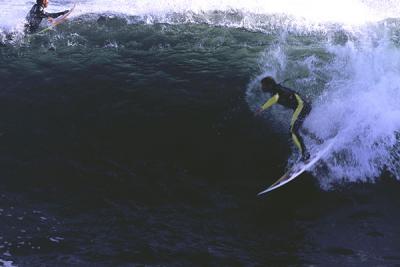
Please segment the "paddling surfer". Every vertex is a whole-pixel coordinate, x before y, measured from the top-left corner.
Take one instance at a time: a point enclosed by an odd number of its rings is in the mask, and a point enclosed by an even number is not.
[[[49,0],[36,0],[36,5],[35,3],[29,12],[26,17],[27,22],[25,25],[25,31],[28,33],[34,33],[38,29],[42,19],[47,18],[50,22],[55,18],[56,18],[69,12],[69,10],[61,11],[63,12],[52,13],[48,13],[43,10],[48,6]]]
[[[309,154],[304,144],[303,139],[299,132],[305,119],[310,112],[311,108],[310,104],[305,101],[298,93],[293,90],[283,86],[279,84],[271,77],[266,77],[261,80],[262,89],[264,92],[271,93],[272,97],[263,104],[256,112],[257,116],[276,103],[277,103],[287,108],[292,109],[294,113],[291,120],[290,126],[290,130],[294,144],[297,146],[300,151],[303,160],[307,160],[309,158]]]

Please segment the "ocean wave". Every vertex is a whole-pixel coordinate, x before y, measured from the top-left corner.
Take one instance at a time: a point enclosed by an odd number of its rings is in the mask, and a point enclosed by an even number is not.
[[[337,31],[333,34],[324,35],[320,38],[298,38],[294,41],[292,35],[282,36],[280,42],[266,51],[260,62],[262,69],[259,75],[249,86],[247,94],[249,104],[254,110],[265,98],[258,85],[261,78],[266,75],[274,76],[280,81],[286,80],[286,85],[294,88],[313,101],[313,110],[304,125],[322,140],[336,139],[334,147],[329,156],[325,158],[323,167],[314,170],[315,176],[320,177],[322,187],[328,189],[334,184],[344,181],[373,181],[387,171],[400,180],[400,170],[398,162],[399,154],[400,109],[397,104],[400,100],[399,62],[400,62],[398,31],[399,20],[389,19],[381,22],[363,26],[356,32]],[[290,114],[281,109],[276,109],[271,112],[276,121],[282,121],[280,128],[288,130]],[[315,146],[311,140],[306,140],[306,146],[311,147]]]
[[[208,23],[215,25],[242,27],[252,30],[265,29],[273,25],[301,29],[307,29],[324,28],[328,25],[339,24],[350,28],[357,25],[384,20],[388,18],[397,18],[399,13],[399,2],[394,0],[381,3],[381,1],[353,0],[328,1],[304,0],[294,2],[290,0],[276,1],[264,1],[254,0],[245,2],[230,0],[216,1],[203,1],[199,2],[184,0],[173,1],[169,0],[155,2],[146,0],[137,1],[117,0],[112,3],[101,0],[86,0],[84,1],[76,1],[77,7],[70,17],[71,19],[92,14],[112,14],[124,17],[134,18],[146,23]],[[25,21],[25,17],[34,1],[18,0],[11,3],[0,3],[0,29],[8,32],[21,30]],[[75,2],[71,0],[63,0],[59,1],[52,1],[48,9],[49,12],[63,10],[72,6]]]
[[[285,84],[298,90],[313,102],[313,111],[304,125],[322,139],[326,140],[334,136],[339,138],[332,152],[325,160],[325,167],[322,173],[315,170],[316,176],[330,177],[324,180],[324,189],[341,180],[356,181],[374,180],[387,170],[400,180],[400,172],[397,160],[400,156],[397,134],[400,129],[399,112],[396,105],[400,100],[398,93],[400,59],[398,48],[400,42],[399,19],[389,17],[396,1],[385,2],[386,8],[372,11],[368,8],[377,5],[372,1],[352,1],[347,4],[337,3],[340,8],[360,7],[355,15],[369,14],[358,22],[335,19],[322,19],[300,12],[296,13],[290,4],[270,6],[270,10],[257,0],[246,5],[230,1],[195,3],[188,1],[161,1],[155,5],[145,1],[130,2],[119,0],[111,7],[103,1],[81,1],[70,20],[41,36],[28,38],[20,32],[23,18],[18,16],[5,24],[2,16],[0,39],[2,44],[0,69],[5,90],[11,91],[15,83],[13,79],[15,72],[28,85],[32,77],[39,80],[43,77],[68,79],[69,75],[90,71],[95,78],[110,80],[111,84],[124,82],[128,84],[151,84],[151,80],[170,81],[173,87],[196,79],[201,74],[227,79],[240,75],[248,80],[246,100],[252,111],[267,97],[260,92],[259,80],[266,75],[272,75]],[[282,109],[274,108],[268,122],[277,134],[287,133],[290,113]],[[53,10],[59,10],[74,2],[54,1]],[[311,13],[316,15],[318,10],[323,14],[321,4],[311,1],[303,4],[308,8],[312,2],[318,8]],[[32,3],[21,1],[11,6],[20,8],[19,14],[23,14],[22,8]],[[185,93],[181,100],[195,98],[196,93],[182,89]],[[42,67],[43,62],[52,62],[54,69]],[[224,76],[219,72],[225,68]]]

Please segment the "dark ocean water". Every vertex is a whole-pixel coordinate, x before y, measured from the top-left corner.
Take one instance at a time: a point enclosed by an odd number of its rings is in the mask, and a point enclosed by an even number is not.
[[[287,127],[277,126],[274,117],[255,117],[247,97],[249,84],[263,71],[260,57],[279,42],[282,34],[198,23],[148,24],[139,21],[129,24],[125,18],[106,15],[91,19],[79,17],[44,35],[30,38],[18,36],[17,41],[4,41],[0,47],[0,170],[0,265],[34,266],[400,266],[399,194],[400,186],[391,173],[383,171],[376,183],[343,183],[327,191],[321,189],[315,177],[308,173],[281,189],[264,197],[257,197],[257,193],[275,180],[284,172],[293,149]],[[327,63],[330,59],[329,52],[323,51],[316,45],[325,35],[307,33],[291,35],[291,43],[305,45],[288,56],[293,61],[311,54]],[[320,94],[320,87],[330,80],[318,72],[316,86],[308,88],[316,99]]]

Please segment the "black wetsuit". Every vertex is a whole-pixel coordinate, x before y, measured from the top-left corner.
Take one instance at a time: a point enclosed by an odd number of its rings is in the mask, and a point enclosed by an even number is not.
[[[44,7],[42,5],[36,4],[31,8],[31,9],[27,16],[26,15],[27,24],[25,24],[25,28],[28,33],[31,33],[36,32],[43,18],[47,18],[49,17],[54,18],[58,18],[57,17],[65,14],[69,11],[67,10],[62,12],[54,13],[48,13],[44,11]]]
[[[273,87],[268,91],[275,95],[279,96],[277,103],[287,108],[291,109],[295,112],[299,109],[299,113],[296,118],[294,113],[294,119],[293,124],[291,124],[290,132],[296,136],[293,138],[297,138],[301,146],[300,149],[304,157],[308,157],[305,145],[304,144],[302,136],[298,133],[304,121],[307,116],[311,111],[311,105],[307,102],[295,91],[281,85],[276,85],[278,86]]]

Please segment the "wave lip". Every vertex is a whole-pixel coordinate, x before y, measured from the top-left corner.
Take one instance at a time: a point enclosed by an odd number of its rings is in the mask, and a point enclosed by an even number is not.
[[[382,20],[386,18],[398,16],[400,10],[399,5],[399,1],[385,1],[382,5],[382,1],[360,0],[331,0],[327,1],[311,0],[283,0],[279,1],[269,0],[265,1],[257,0],[244,1],[230,0],[213,1],[211,0],[200,1],[176,0],[165,0],[157,1],[156,5],[154,1],[146,0],[132,2],[127,0],[115,0],[111,6],[109,1],[103,0],[91,0],[84,3],[80,9],[82,13],[95,12],[113,12],[131,15],[147,15],[164,16],[169,13],[179,13],[192,12],[197,13],[213,11],[220,11],[239,10],[243,12],[268,15],[275,14],[282,14],[306,19],[315,22],[335,22],[349,24],[358,24],[370,21]]]
[[[308,26],[314,24],[337,23],[352,26],[385,19],[398,17],[400,13],[400,4],[398,0],[388,0],[383,3],[377,0],[331,0],[327,1],[311,0],[300,0],[296,1],[288,0],[275,1],[271,0],[264,1],[256,0],[243,1],[229,0],[214,1],[210,0],[203,1],[183,0],[163,0],[155,2],[148,0],[135,1],[125,0],[116,0],[111,3],[107,0],[88,0],[86,1],[77,1],[77,6],[70,18],[77,17],[87,14],[101,14],[105,13],[118,14],[125,16],[139,16],[146,19],[147,23],[160,22],[169,23],[172,14],[183,14],[187,17],[194,16],[203,16],[208,17],[210,12],[216,12],[239,13],[243,14],[242,26],[252,28],[254,21],[254,16],[260,15],[284,17],[290,17],[295,24]],[[4,1],[0,3],[0,29],[9,31],[21,29],[25,21],[25,17],[34,2],[25,0],[17,0],[10,2]],[[47,12],[63,10],[72,6],[75,1],[69,0],[51,2]]]

